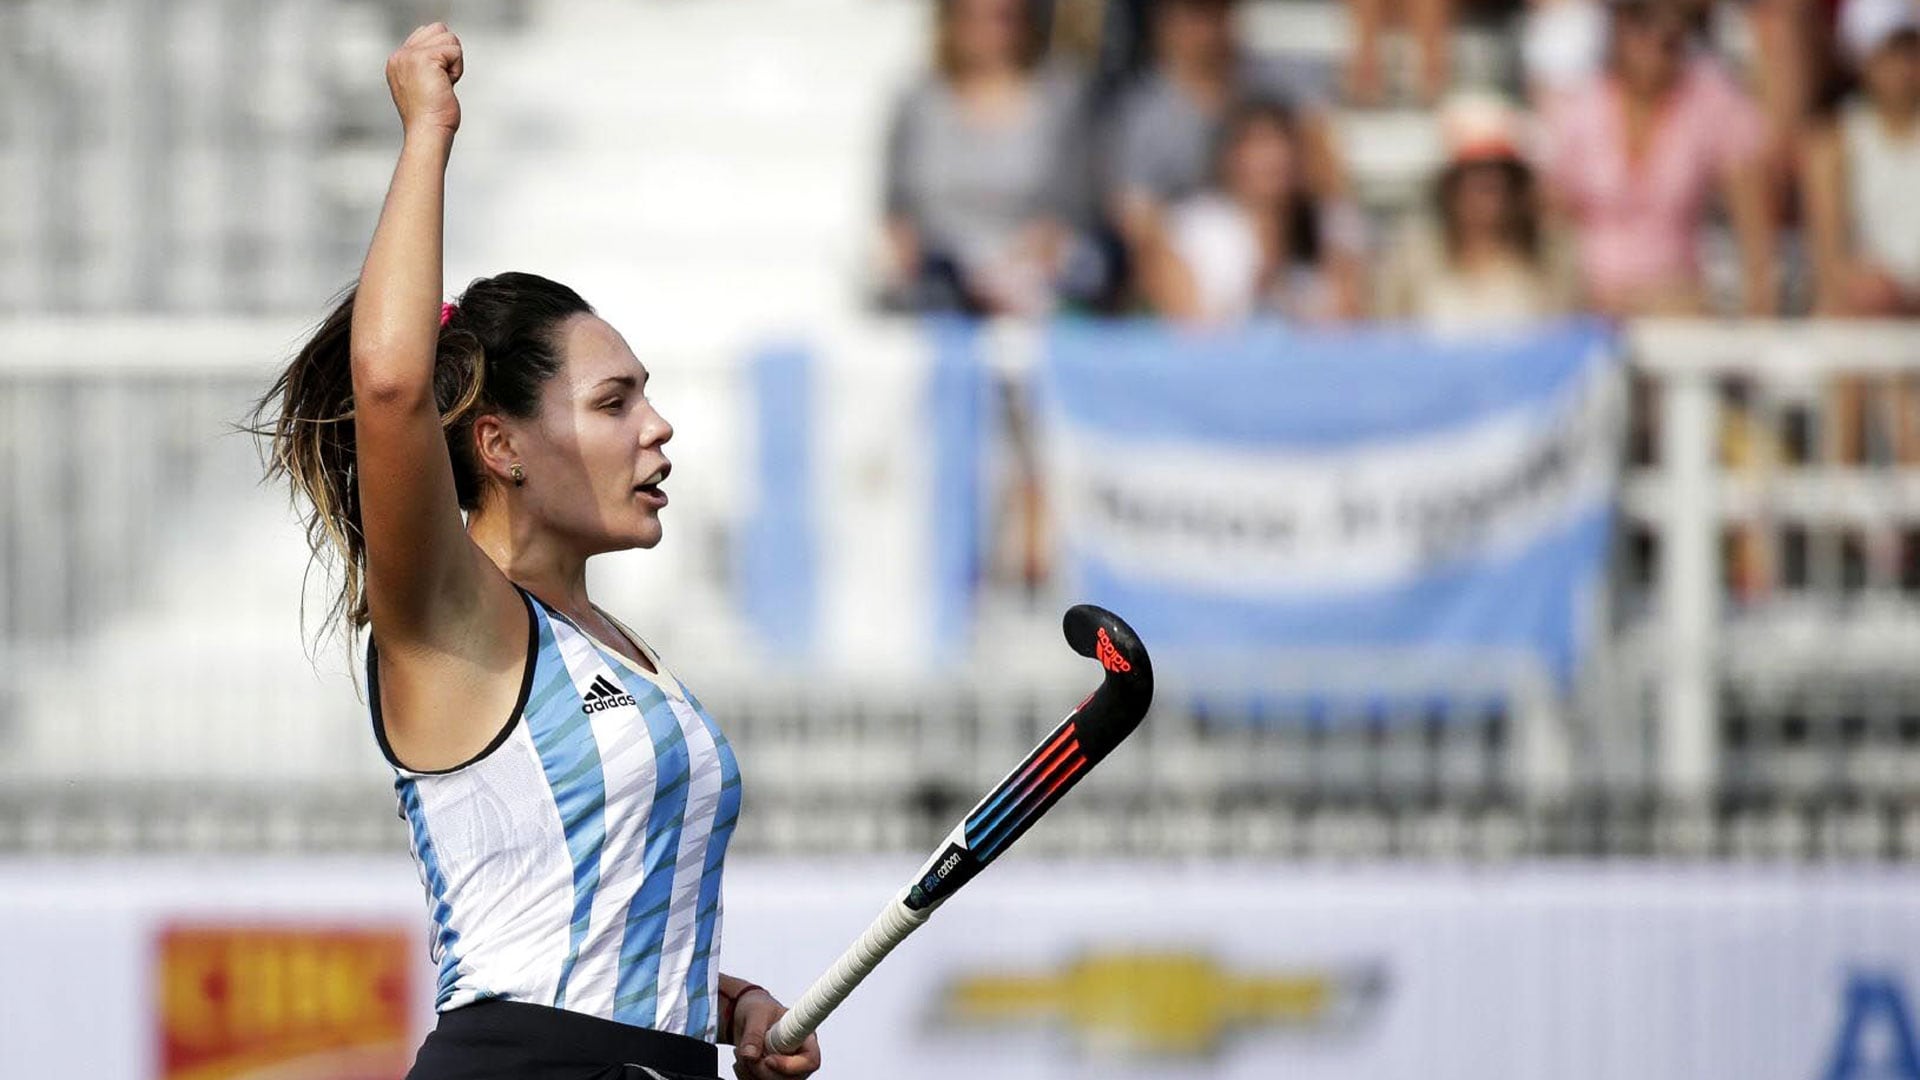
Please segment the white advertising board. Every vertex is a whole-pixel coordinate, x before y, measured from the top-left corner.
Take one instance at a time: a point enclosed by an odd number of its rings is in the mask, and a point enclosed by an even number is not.
[[[1920,985],[1920,869],[1531,864],[1504,868],[1042,863],[1015,859],[977,880],[895,953],[824,1027],[825,1077],[1168,1078],[1752,1078],[1756,1080],[1920,1080],[1913,1012]],[[416,1042],[430,1022],[421,890],[403,856],[390,859],[20,861],[0,864],[0,1078],[160,1078],[180,1075],[178,1025],[162,1017],[164,939],[183,928],[316,928],[322,939],[403,929],[417,951],[409,1012]],[[792,997],[856,935],[917,860],[889,858],[830,862],[737,860],[728,873],[723,967]],[[324,1076],[374,1077],[365,1064]]]

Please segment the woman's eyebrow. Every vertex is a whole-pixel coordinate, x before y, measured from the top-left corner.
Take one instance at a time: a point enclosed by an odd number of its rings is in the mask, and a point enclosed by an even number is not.
[[[630,391],[638,386],[638,380],[632,375],[618,375],[604,378],[594,386],[593,392],[597,392],[611,385],[616,385]]]

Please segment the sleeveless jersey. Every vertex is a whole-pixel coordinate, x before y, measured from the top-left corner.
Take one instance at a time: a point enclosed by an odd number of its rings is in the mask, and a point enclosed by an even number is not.
[[[637,637],[627,632],[659,672],[650,674],[523,590],[531,637],[518,704],[495,740],[473,760],[447,771],[410,771],[395,760],[381,721],[374,643],[368,643],[368,685],[376,737],[395,773],[400,816],[410,826],[412,851],[427,893],[433,957],[438,964],[436,1008],[443,1012],[493,997],[552,1006],[633,1025],[715,1041],[722,865],[740,807],[740,775],[730,746],[703,707]]]

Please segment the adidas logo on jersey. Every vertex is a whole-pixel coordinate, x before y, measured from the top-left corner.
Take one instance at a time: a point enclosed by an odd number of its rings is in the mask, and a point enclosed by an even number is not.
[[[635,698],[603,675],[596,675],[590,687],[582,696],[583,704],[583,712],[588,714],[620,706],[631,706],[635,704]]]

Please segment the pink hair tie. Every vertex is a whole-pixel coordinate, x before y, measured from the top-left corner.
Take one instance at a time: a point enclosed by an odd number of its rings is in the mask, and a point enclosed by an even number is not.
[[[440,310],[439,325],[443,328],[447,326],[459,309],[456,303],[450,302],[444,302]]]

